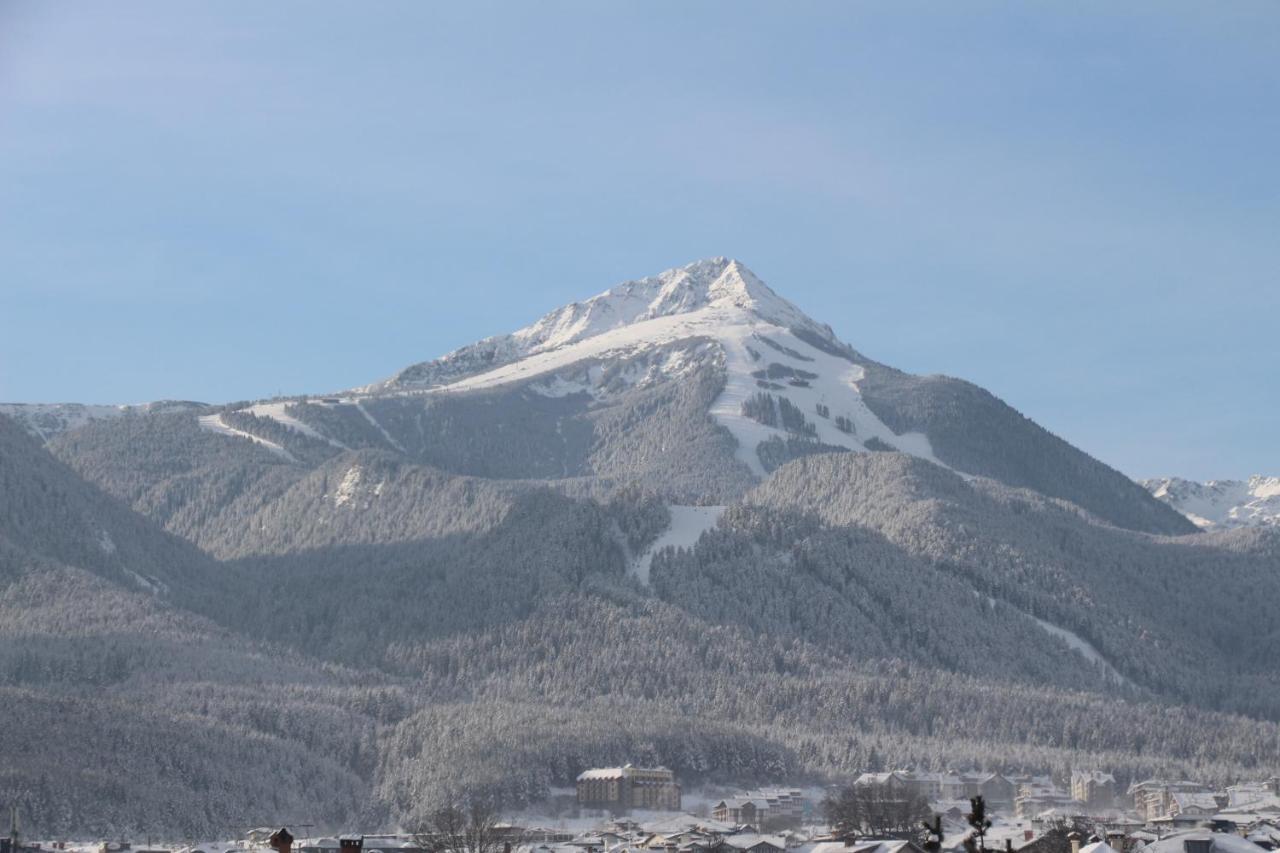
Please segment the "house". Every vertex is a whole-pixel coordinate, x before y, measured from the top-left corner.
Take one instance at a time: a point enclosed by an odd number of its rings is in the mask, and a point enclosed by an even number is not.
[[[1015,801],[1015,815],[1021,819],[1030,819],[1050,810],[1060,814],[1081,815],[1087,810],[1085,804],[1067,792],[1055,786],[1025,786]]]
[[[580,774],[576,781],[577,800],[580,806],[625,811],[633,808],[642,809],[679,811],[681,801],[681,789],[672,771],[664,767],[640,768],[628,764],[621,767],[589,769]]]
[[[809,803],[802,790],[795,788],[764,788],[749,793],[753,796],[765,798],[768,810],[770,823],[778,826],[797,825],[804,820],[809,810]]]
[[[715,820],[738,826],[750,826],[762,829],[769,816],[768,804],[765,799],[745,798],[731,798],[719,801],[712,809],[712,814]]]
[[[1181,815],[1197,816],[1203,818],[1210,817],[1228,805],[1228,799],[1226,795],[1209,793],[1186,793],[1178,792],[1170,795],[1170,803],[1167,814],[1176,816]]]
[[[939,774],[939,784],[940,792],[938,798],[942,800],[959,800],[966,799],[966,783],[964,777],[953,772]]]
[[[920,796],[929,800],[946,800],[969,799],[981,795],[992,809],[1010,809],[1014,805],[1016,786],[1014,782],[1000,774],[975,771],[963,773],[932,773],[903,770],[896,770],[890,772],[864,773],[855,780],[855,787],[879,787],[892,794],[903,793]]]
[[[1128,792],[1133,799],[1134,809],[1140,817],[1147,821],[1153,821],[1169,814],[1172,807],[1174,794],[1197,794],[1210,793],[1209,788],[1202,784],[1185,780],[1173,782],[1162,780],[1150,779],[1132,784]]]
[[[785,853],[786,849],[785,838],[774,836],[767,836],[756,834],[736,834],[724,837],[724,843],[743,853]]]
[[[1116,783],[1114,775],[1098,770],[1074,771],[1071,777],[1071,796],[1083,803],[1091,810],[1108,809],[1115,805]]]
[[[1151,823],[1175,828],[1190,828],[1199,826],[1210,820],[1226,806],[1227,796],[1204,793],[1187,793],[1177,792],[1169,795],[1169,802],[1164,814],[1150,821]]]
[[[891,792],[905,792],[909,790],[914,791],[914,786],[909,773],[905,771],[893,771],[891,772],[869,773],[862,773],[854,782],[854,787],[876,787]]]
[[[1007,810],[1013,806],[1015,798],[1015,788],[1012,782],[999,773],[988,773],[986,774],[966,774],[966,788],[970,790],[970,785],[974,786],[975,793],[969,796],[982,796],[989,808]]]
[[[882,840],[869,839],[850,843],[834,841],[816,843],[808,853],[925,853],[920,847],[911,841],[903,840]]]
[[[719,802],[712,807],[712,813],[716,821],[734,825],[748,825],[762,830],[771,828],[800,825],[806,814],[808,802],[800,789],[767,788],[756,791],[745,792]]]

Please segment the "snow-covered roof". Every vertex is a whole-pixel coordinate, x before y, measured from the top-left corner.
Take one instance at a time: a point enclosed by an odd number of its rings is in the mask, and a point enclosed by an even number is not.
[[[734,809],[740,809],[748,805],[752,805],[758,809],[763,809],[767,808],[767,801],[763,798],[742,797],[726,798],[716,805],[723,803],[727,808]]]
[[[1101,841],[1088,844],[1080,848],[1080,853],[1118,853],[1114,849],[1104,841]]]
[[[1233,812],[1246,813],[1254,815],[1280,812],[1280,797],[1266,791],[1264,796],[1248,799],[1232,800],[1229,810]]]
[[[588,780],[605,780],[622,778],[626,774],[624,767],[613,767],[611,768],[597,768],[586,770],[579,774],[577,780],[581,781]]]
[[[1233,833],[1222,833],[1201,829],[1171,834],[1151,843],[1144,849],[1149,853],[1185,853],[1184,842],[1189,840],[1210,841],[1212,853],[1260,853],[1264,850],[1256,844]]]
[[[1171,793],[1171,799],[1180,811],[1185,810],[1200,810],[1215,811],[1219,809],[1218,801],[1213,794],[1185,792]]]
[[[911,844],[907,840],[871,840],[848,844],[836,841],[828,842],[820,842],[814,845],[808,853],[900,853]]]
[[[763,835],[751,833],[743,833],[726,836],[725,842],[739,849],[746,850],[763,843],[770,844],[782,850],[786,849],[785,839],[781,836]]]

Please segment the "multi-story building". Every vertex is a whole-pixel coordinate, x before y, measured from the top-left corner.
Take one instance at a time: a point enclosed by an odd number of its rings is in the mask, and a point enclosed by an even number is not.
[[[1116,783],[1112,774],[1097,770],[1091,771],[1073,771],[1071,778],[1071,796],[1091,809],[1109,809],[1115,805]]]
[[[1002,774],[973,771],[964,773],[935,773],[898,770],[884,773],[864,773],[855,780],[855,786],[875,786],[890,792],[905,792],[923,797],[928,800],[943,800],[972,798],[980,795],[992,809],[1008,810],[1014,805],[1016,785]]]
[[[759,790],[742,793],[718,802],[712,809],[713,816],[716,820],[735,825],[749,825],[760,829],[799,825],[805,817],[806,800],[801,789],[766,788]]]
[[[723,799],[712,808],[712,815],[716,821],[737,826],[751,826],[762,829],[769,815],[767,804],[762,798],[755,798],[748,796]]]
[[[623,811],[632,809],[679,810],[681,806],[681,789],[672,771],[664,767],[640,768],[628,764],[621,767],[589,769],[578,776],[576,786],[578,803],[583,806]]]
[[[1019,793],[1015,802],[1015,814],[1021,819],[1029,819],[1050,811],[1060,815],[1079,815],[1085,813],[1085,804],[1066,791],[1053,784],[1051,780],[1044,779],[1024,782],[1019,787]]]
[[[1128,792],[1133,798],[1134,809],[1140,817],[1147,821],[1152,821],[1170,814],[1173,806],[1175,794],[1204,794],[1211,793],[1210,789],[1203,784],[1184,780],[1171,782],[1165,780],[1151,779],[1132,784]]]

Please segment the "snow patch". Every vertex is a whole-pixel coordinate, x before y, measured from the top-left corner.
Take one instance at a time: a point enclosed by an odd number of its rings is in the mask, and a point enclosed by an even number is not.
[[[153,578],[150,578],[130,569],[124,568],[124,573],[128,577],[137,585],[147,592],[153,595],[161,595],[167,591],[167,586],[163,583]]]
[[[97,539],[97,544],[100,550],[105,554],[110,555],[115,553],[117,549],[115,544],[107,529],[100,529]]]
[[[340,507],[349,504],[358,497],[362,490],[376,498],[381,495],[386,484],[385,480],[377,483],[370,489],[368,485],[365,470],[358,465],[352,465],[345,473],[331,497],[334,507]]]
[[[643,583],[648,584],[651,564],[654,555],[663,548],[670,547],[688,548],[696,544],[703,533],[713,528],[725,510],[726,506],[698,506],[670,505],[671,523],[663,533],[639,556],[632,561],[629,571]]]
[[[346,473],[335,491],[333,498],[334,507],[338,507],[347,503],[355,496],[363,478],[362,469],[358,466],[353,466]]]

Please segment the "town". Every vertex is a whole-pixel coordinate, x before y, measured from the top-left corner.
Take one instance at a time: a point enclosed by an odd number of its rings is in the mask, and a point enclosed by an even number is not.
[[[673,770],[629,765],[583,770],[554,818],[509,820],[494,804],[473,802],[442,810],[447,815],[413,832],[297,837],[287,828],[253,828],[236,840],[159,845],[112,838],[88,843],[65,840],[23,840],[15,809],[8,838],[0,839],[0,853],[399,853],[835,853],[981,853],[988,850],[1010,853],[1254,853],[1280,848],[1280,775],[1216,788],[1189,780],[1145,779],[1120,788],[1113,774],[1098,770],[1073,771],[1068,778],[992,772],[926,772],[903,770],[864,773],[842,785],[767,787],[737,790],[726,796],[686,795]]]

